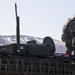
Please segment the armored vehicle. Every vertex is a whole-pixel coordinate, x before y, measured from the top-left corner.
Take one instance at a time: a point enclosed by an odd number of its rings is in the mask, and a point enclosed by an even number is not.
[[[55,45],[53,40],[50,36],[49,38],[48,36],[43,39],[43,43],[41,44],[37,44],[36,41],[32,40],[33,41],[29,41],[25,44],[20,44],[20,35],[19,20],[19,16],[17,16],[17,6],[15,3],[16,19],[17,28],[16,37],[17,43],[10,44],[6,45],[1,45],[0,48],[0,75],[75,75],[75,55],[71,55],[65,54],[60,56],[56,56],[54,55],[55,51]]]

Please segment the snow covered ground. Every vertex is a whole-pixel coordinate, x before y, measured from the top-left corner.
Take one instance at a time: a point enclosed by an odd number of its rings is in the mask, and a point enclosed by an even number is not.
[[[16,36],[15,35],[11,35],[5,36],[1,35],[3,36],[0,36],[0,45],[14,43],[16,43]],[[30,36],[22,35],[20,37],[20,43],[26,44],[27,41],[32,40],[37,40],[35,41],[39,44],[42,44],[43,40],[43,38],[34,37]],[[61,41],[53,39],[55,44],[56,50],[55,54],[56,53],[65,53],[66,49],[65,44]]]

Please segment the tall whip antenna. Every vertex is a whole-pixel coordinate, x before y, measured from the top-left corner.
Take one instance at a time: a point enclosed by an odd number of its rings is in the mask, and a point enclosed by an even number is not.
[[[19,20],[19,16],[17,16],[17,4],[15,2],[15,9],[16,21],[16,26],[17,24],[16,29],[16,35],[17,47],[17,52],[20,52],[20,32],[19,23],[20,25]]]

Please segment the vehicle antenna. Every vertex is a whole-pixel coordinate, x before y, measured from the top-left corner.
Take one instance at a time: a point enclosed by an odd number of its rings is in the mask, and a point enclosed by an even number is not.
[[[17,4],[15,2],[15,9],[16,21],[16,26],[17,24],[16,29],[16,35],[17,47],[17,52],[20,52],[20,32],[19,23],[20,25],[19,20],[19,16],[17,16]]]

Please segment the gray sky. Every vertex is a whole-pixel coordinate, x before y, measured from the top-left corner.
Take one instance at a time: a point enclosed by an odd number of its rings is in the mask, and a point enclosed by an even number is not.
[[[54,39],[61,40],[62,30],[63,26],[68,19],[68,18],[72,18],[74,16],[75,12],[75,0],[0,0],[0,35],[15,35],[16,33],[16,26],[15,11],[15,3],[17,3],[18,10],[18,14],[20,17],[20,30],[21,30],[20,34],[23,35],[33,36],[40,37],[44,38],[45,36],[49,36],[53,38]]]

